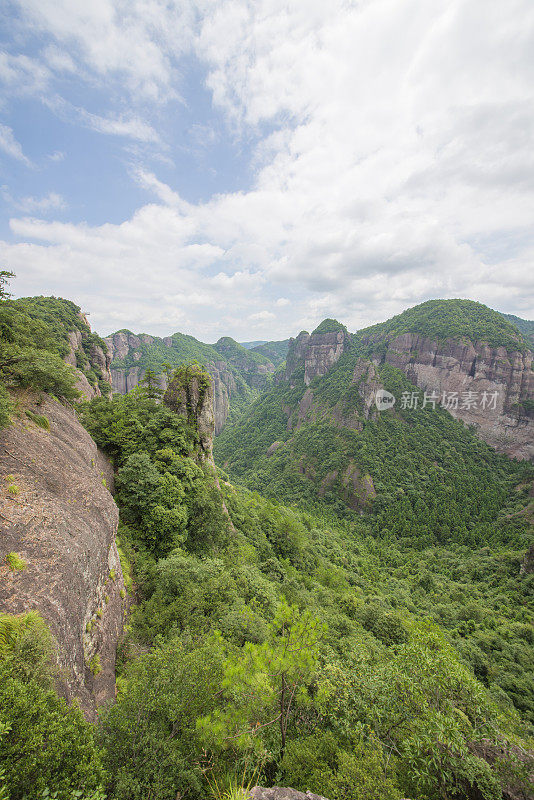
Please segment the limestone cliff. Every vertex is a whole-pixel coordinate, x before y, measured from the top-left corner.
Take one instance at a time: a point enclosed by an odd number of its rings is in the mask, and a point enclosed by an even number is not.
[[[384,342],[377,338],[364,339],[363,344],[372,350],[371,357],[375,363],[385,362],[403,370],[410,381],[422,391],[435,392],[437,396],[452,395],[458,397],[458,406],[454,402],[447,408],[452,415],[475,427],[480,437],[501,452],[519,459],[532,459],[534,455],[534,373],[532,369],[533,355],[531,351],[510,351],[503,347],[491,347],[481,342],[447,340],[438,342],[414,333],[406,333]]]
[[[113,486],[113,470],[90,436],[78,421],[73,411],[47,396],[40,404],[21,395],[21,416],[0,433],[1,502],[0,575],[0,609],[11,613],[37,610],[48,623],[57,642],[62,681],[61,691],[69,699],[76,698],[88,716],[94,718],[96,706],[115,697],[115,657],[117,642],[122,633],[126,604],[123,578],[115,540],[118,518],[118,510],[110,493]],[[4,558],[11,552],[17,553],[25,563],[25,569],[11,571]],[[49,430],[34,422],[25,414],[26,410],[46,419]]]

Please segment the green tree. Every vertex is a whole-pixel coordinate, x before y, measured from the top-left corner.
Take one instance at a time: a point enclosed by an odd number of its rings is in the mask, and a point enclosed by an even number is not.
[[[163,392],[158,379],[159,375],[152,368],[147,368],[142,379],[139,381],[139,385],[143,393],[148,399],[155,400],[161,398]]]
[[[199,720],[198,725],[208,744],[222,748],[255,749],[259,756],[270,758],[279,764],[283,759],[293,711],[296,704],[306,705],[310,702],[309,687],[318,663],[318,646],[325,627],[308,612],[301,612],[283,600],[279,605],[273,621],[268,628],[266,641],[260,644],[247,642],[238,654],[232,654],[225,660],[222,684],[226,700],[224,708],[215,710],[210,716]]]

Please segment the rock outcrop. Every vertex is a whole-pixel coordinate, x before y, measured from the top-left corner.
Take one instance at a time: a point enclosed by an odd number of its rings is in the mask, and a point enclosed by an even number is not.
[[[145,368],[134,364],[124,367],[119,363],[125,359],[136,361],[140,361],[142,357],[141,347],[161,342],[169,349],[173,347],[174,342],[173,337],[166,337],[160,340],[146,334],[135,335],[129,332],[121,331],[105,339],[110,354],[111,364],[110,374],[113,393],[126,394],[138,385],[145,375]],[[215,358],[206,363],[205,367],[211,376],[213,384],[213,403],[215,430],[215,435],[221,431],[228,417],[232,400],[238,393],[238,388],[235,376],[227,362],[222,359]],[[157,376],[157,381],[162,391],[166,391],[168,384],[167,374],[163,373]]]
[[[250,800],[327,800],[323,797],[315,794],[308,790],[304,793],[290,788],[278,787],[267,788],[259,787],[254,787],[250,792]]]
[[[324,333],[316,333],[310,334],[304,330],[294,339],[290,339],[285,371],[281,377],[286,380],[291,381],[293,375],[300,369],[304,368],[304,382],[307,387],[316,376],[324,376],[339,359],[350,344],[350,336],[344,329],[339,331]]]
[[[76,698],[89,718],[94,718],[97,705],[115,696],[115,657],[117,643],[122,633],[126,604],[123,577],[115,540],[118,518],[118,510],[110,493],[113,486],[113,469],[71,410],[49,397],[38,405],[21,396],[22,409],[40,416],[41,426],[24,414],[10,426],[0,432],[1,503],[0,574],[0,610],[15,614],[35,609],[46,620],[58,644],[58,662],[61,669],[61,691],[67,699]],[[4,557],[12,551],[23,559],[25,569],[11,571]]]
[[[198,433],[198,456],[200,462],[207,461],[213,464],[213,437],[215,430],[213,385],[208,375],[194,366],[181,373],[177,373],[169,385],[163,397],[163,403],[172,411],[188,420],[196,429]]]
[[[387,342],[364,340],[366,346],[377,344],[377,354],[371,356],[376,363],[385,362],[402,370],[413,384],[423,391],[436,394],[439,399],[453,397],[446,408],[452,415],[475,427],[479,436],[499,451],[519,459],[532,459],[534,455],[534,373],[532,369],[533,355],[529,350],[510,352],[503,347],[490,347],[482,343],[460,342],[452,340],[437,342],[413,333],[405,333]]]
[[[101,388],[95,381],[95,377],[112,387],[112,377],[110,369],[111,357],[109,350],[105,351],[100,345],[91,340],[78,329],[68,332],[70,350],[64,360],[76,369],[78,376],[76,387],[82,394],[83,399],[91,399],[97,396],[102,396]],[[78,315],[90,330],[89,323],[83,314]],[[89,381],[86,371],[92,377],[93,382]]]

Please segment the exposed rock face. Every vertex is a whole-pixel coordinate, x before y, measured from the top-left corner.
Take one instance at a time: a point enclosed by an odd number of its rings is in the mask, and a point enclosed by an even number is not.
[[[254,787],[250,793],[250,800],[327,800],[323,797],[315,794],[309,791],[303,793],[290,788],[276,787],[270,788]]]
[[[350,336],[346,331],[340,330],[336,332],[311,334],[304,331],[300,333],[296,339],[290,339],[284,380],[291,380],[291,376],[300,368],[304,367],[304,382],[307,387],[315,376],[323,376],[339,359],[350,343]]]
[[[0,608],[11,614],[36,609],[47,622],[58,643],[58,661],[62,671],[62,692],[69,699],[76,698],[87,715],[92,719],[97,705],[115,697],[115,656],[117,642],[122,633],[126,602],[121,596],[124,585],[115,539],[118,520],[118,510],[109,491],[113,486],[113,472],[109,463],[70,409],[47,397],[41,405],[26,405],[36,413],[47,416],[51,430],[44,430],[25,417],[0,432],[0,466],[3,474],[0,549]],[[17,552],[27,564],[25,570],[12,572],[5,563],[5,554]],[[11,495],[7,488],[10,483],[16,485],[20,493]],[[99,658],[101,673],[93,675],[90,666],[95,670]]]
[[[194,423],[198,431],[199,439],[199,453],[200,461],[209,461],[213,464],[213,437],[215,429],[213,394],[213,385],[211,381],[193,374],[188,381],[178,375],[172,380],[163,397],[163,403],[174,412]]]
[[[519,459],[532,459],[534,455],[534,421],[532,412],[521,407],[521,402],[534,400],[534,374],[532,370],[533,352],[509,352],[503,347],[493,348],[483,344],[463,343],[451,340],[437,342],[408,332],[388,342],[379,359],[404,371],[410,381],[423,391],[434,392],[441,398],[446,394],[457,393],[458,407],[449,407],[450,414],[475,427],[480,436],[499,451]],[[467,401],[468,392],[475,393],[469,397],[477,400],[476,404]]]
[[[156,338],[146,334],[136,335],[126,332],[119,332],[105,339],[110,353],[111,367],[110,371],[112,388],[115,393],[126,394],[138,385],[143,378],[145,370],[137,366],[130,366],[126,368],[113,366],[113,362],[131,355],[134,360],[138,360],[142,357],[139,349],[142,344],[152,344]],[[229,413],[232,395],[236,393],[237,387],[234,375],[226,362],[222,360],[216,360],[205,365],[213,381],[213,402],[215,434],[219,433],[223,428]],[[165,392],[168,385],[166,374],[160,374],[157,379],[161,389]],[[166,337],[161,340],[170,349],[173,345],[173,337]]]
[[[96,396],[101,396],[102,392],[98,386],[92,386],[83,371],[77,367],[79,358],[86,359],[89,367],[93,369],[106,382],[111,386],[112,384],[112,377],[110,369],[111,359],[110,351],[106,352],[98,345],[93,343],[89,346],[88,351],[84,349],[83,345],[84,341],[84,336],[81,331],[75,330],[68,333],[70,348],[69,352],[65,358],[66,362],[77,368],[78,378],[76,386],[85,399],[91,399]],[[86,317],[80,314],[81,319],[90,327]]]

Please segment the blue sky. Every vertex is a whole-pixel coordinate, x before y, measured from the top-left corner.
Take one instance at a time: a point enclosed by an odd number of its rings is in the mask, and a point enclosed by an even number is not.
[[[89,315],[94,328],[103,335],[122,327],[163,335],[180,330],[210,342],[229,334],[241,340],[285,337],[334,315],[354,329],[386,318],[430,297],[468,297],[525,318],[533,318],[534,114],[534,6],[525,0],[380,0],[305,0],[175,0],[23,0],[6,4],[0,35],[0,245],[2,264],[15,271],[14,294],[56,294],[75,300]]]

